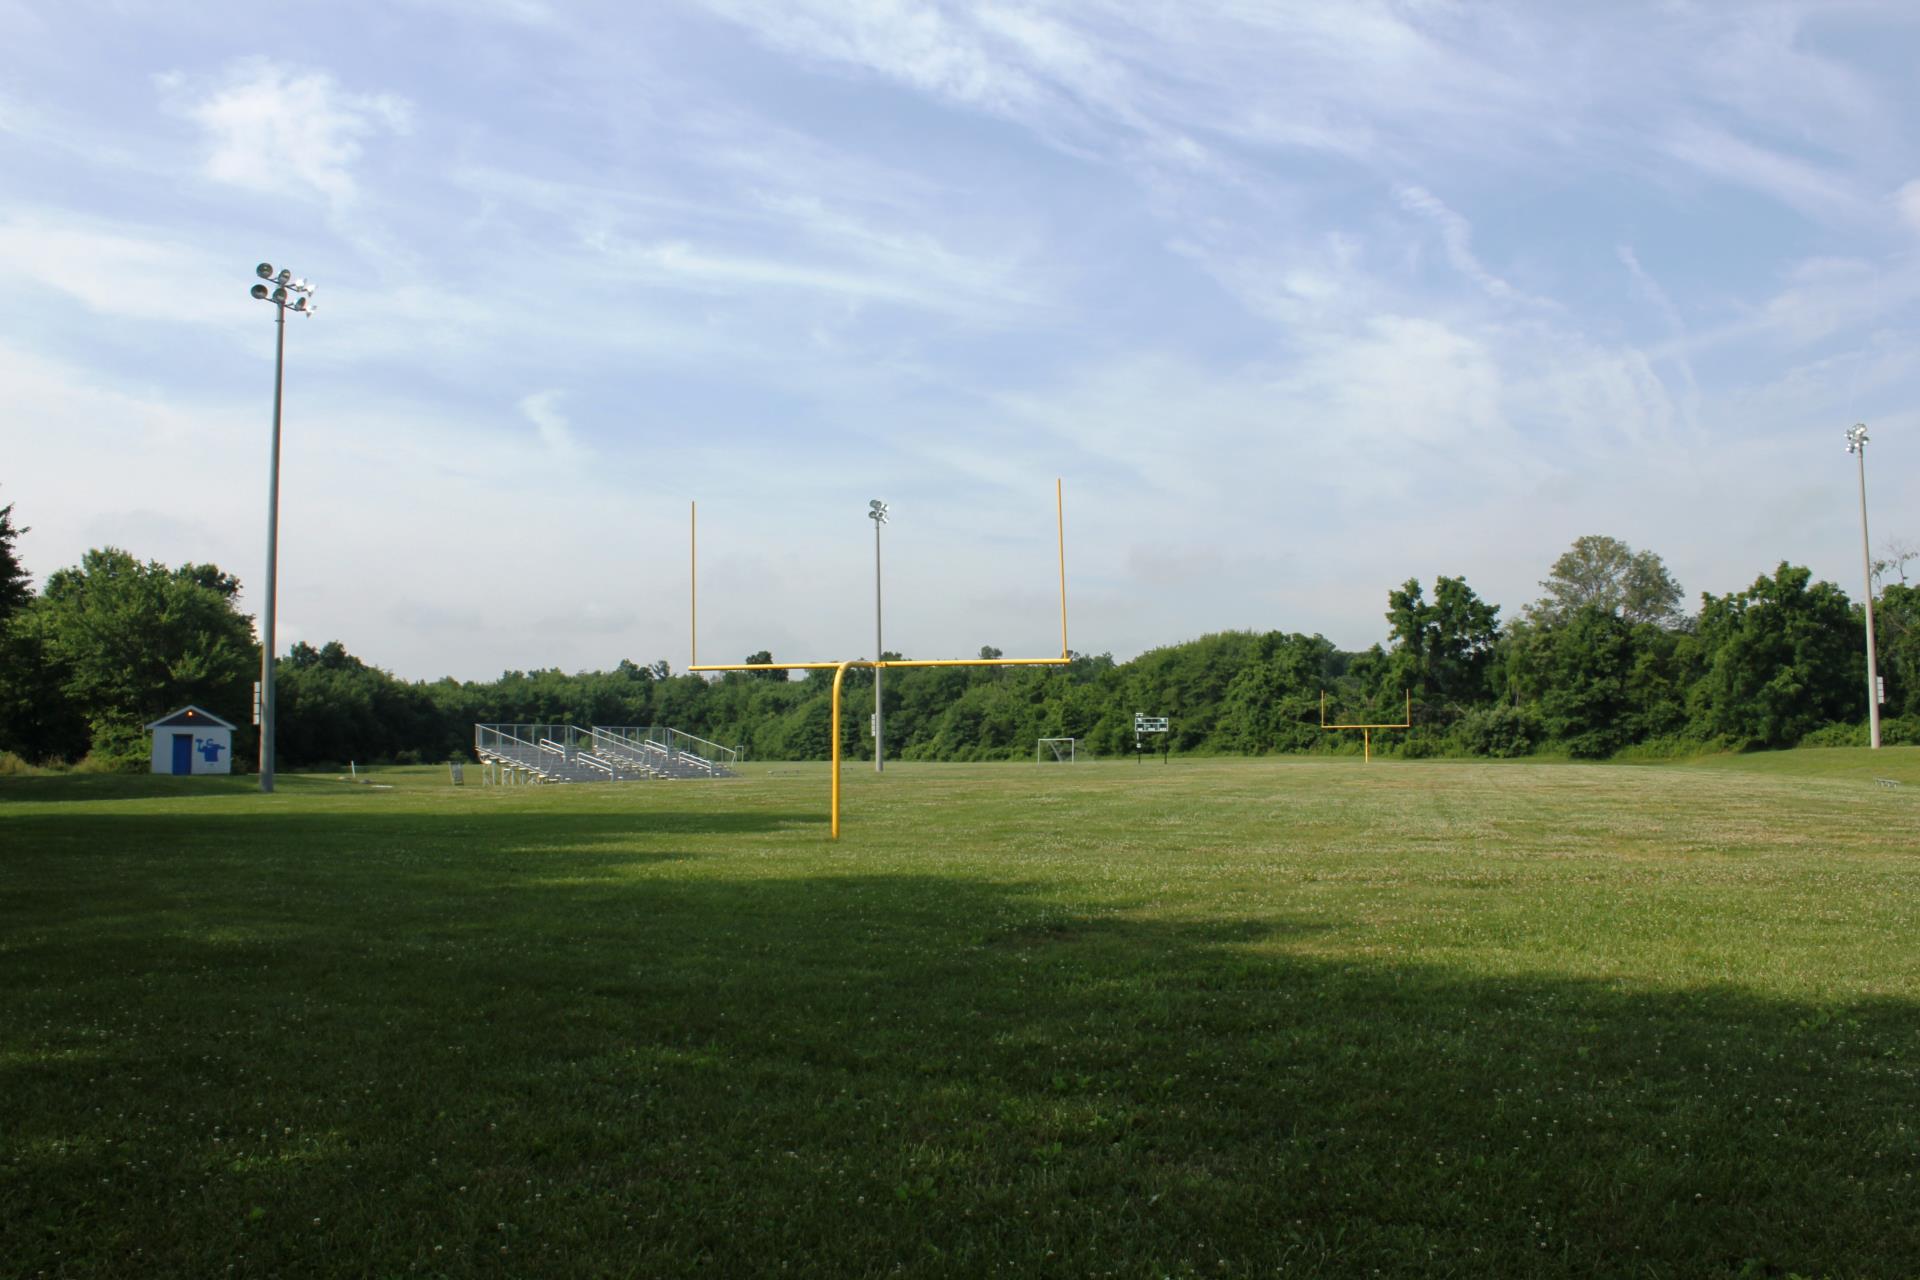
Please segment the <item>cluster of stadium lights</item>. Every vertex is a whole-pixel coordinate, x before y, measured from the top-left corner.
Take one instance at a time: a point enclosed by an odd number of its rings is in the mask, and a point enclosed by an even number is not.
[[[271,302],[285,310],[309,315],[318,308],[313,296],[316,288],[309,281],[293,276],[289,270],[283,268],[276,272],[272,264],[263,262],[256,266],[256,273],[264,283],[256,283],[250,292],[254,298]]]

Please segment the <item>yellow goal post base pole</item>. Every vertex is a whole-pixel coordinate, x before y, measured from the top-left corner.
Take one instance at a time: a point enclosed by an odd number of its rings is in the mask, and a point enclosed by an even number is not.
[[[1370,763],[1370,743],[1371,731],[1378,729],[1408,729],[1412,728],[1410,691],[1405,691],[1406,704],[1406,717],[1404,723],[1390,724],[1329,724],[1326,720],[1326,692],[1322,689],[1320,716],[1322,730],[1330,731],[1353,730],[1357,729],[1363,731],[1363,763]]]

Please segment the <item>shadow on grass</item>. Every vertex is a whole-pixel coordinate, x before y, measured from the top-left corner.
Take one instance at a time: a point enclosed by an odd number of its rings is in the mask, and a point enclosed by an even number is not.
[[[0,775],[0,809],[11,804],[71,803],[161,799],[262,798],[257,774],[182,776],[149,774],[67,773],[9,776]],[[433,792],[469,794],[496,790],[471,781],[456,789],[443,774],[433,779],[423,778],[416,766],[395,774],[370,769],[351,780],[343,773],[280,773],[276,780],[276,795],[308,797],[318,794],[347,795],[399,791],[411,797]],[[655,789],[691,790],[724,783],[724,778],[566,784],[567,790],[643,797]],[[496,789],[508,795],[527,788],[509,787]]]
[[[1331,960],[1311,951],[1325,923],[1274,916],[1178,921],[1062,902],[1042,886],[923,875],[702,880],[631,853],[598,855],[591,822],[516,876],[505,857],[445,878],[375,857],[300,882],[284,901],[260,883],[215,884],[185,913],[144,933],[42,925],[0,904],[8,939],[40,939],[28,962],[12,951],[0,1012],[0,1216],[21,1274],[546,1274],[1125,1274],[1460,1274],[1906,1275],[1920,1272],[1914,1100],[1920,1008],[1905,1000],[1816,1007],[1721,990],[1659,992],[1547,978],[1485,978],[1432,965]]]

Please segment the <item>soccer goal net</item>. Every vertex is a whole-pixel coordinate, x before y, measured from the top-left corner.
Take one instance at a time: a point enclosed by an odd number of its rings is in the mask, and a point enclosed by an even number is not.
[[[1071,763],[1075,761],[1077,740],[1070,737],[1038,738],[1036,749],[1036,762],[1045,762],[1049,760],[1062,763]]]

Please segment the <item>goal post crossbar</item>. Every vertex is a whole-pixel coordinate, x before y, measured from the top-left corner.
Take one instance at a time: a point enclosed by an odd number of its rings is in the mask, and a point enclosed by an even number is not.
[[[1077,762],[1077,739],[1073,737],[1044,737],[1037,739],[1035,763],[1044,763],[1044,749],[1052,746],[1055,762]],[[1061,749],[1064,744],[1065,750],[1064,756]]]

